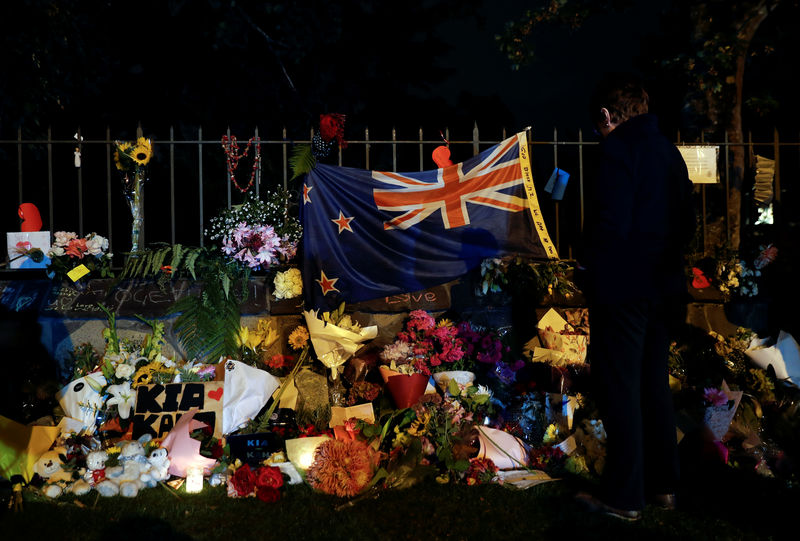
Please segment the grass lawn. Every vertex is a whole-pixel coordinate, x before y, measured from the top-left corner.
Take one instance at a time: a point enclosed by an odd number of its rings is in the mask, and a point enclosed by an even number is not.
[[[378,498],[362,500],[338,510],[345,500],[313,492],[307,485],[286,486],[280,502],[268,504],[256,499],[228,499],[223,488],[207,488],[197,496],[178,491],[178,497],[163,488],[146,489],[135,498],[99,498],[95,492],[82,498],[66,497],[56,501],[28,498],[21,513],[12,513],[3,507],[0,530],[2,539],[86,539],[154,541],[165,539],[234,539],[238,541],[249,539],[555,539],[567,540],[588,539],[705,539],[726,540],[797,539],[795,516],[800,510],[800,491],[781,482],[722,466],[693,471],[680,491],[681,509],[670,512],[647,506],[642,522],[632,525],[607,516],[586,514],[572,501],[576,490],[593,488],[589,484],[572,478],[548,483],[522,491],[495,485],[439,485],[432,481],[401,491],[383,491]]]

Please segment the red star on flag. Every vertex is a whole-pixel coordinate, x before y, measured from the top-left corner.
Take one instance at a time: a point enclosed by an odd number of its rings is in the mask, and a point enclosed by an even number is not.
[[[304,204],[306,203],[310,203],[311,201],[309,193],[310,193],[311,189],[313,189],[313,186],[307,186],[305,183],[303,186],[303,200]]]
[[[331,291],[335,291],[339,292],[339,290],[333,286],[335,285],[339,278],[334,278],[330,279],[325,275],[324,271],[321,271],[321,278],[315,280],[320,286],[322,290],[322,294],[325,295]]]
[[[347,231],[354,232],[350,226],[350,222],[355,218],[353,217],[345,217],[340,209],[339,218],[330,220],[338,226],[338,233],[341,234],[345,230],[349,230]]]

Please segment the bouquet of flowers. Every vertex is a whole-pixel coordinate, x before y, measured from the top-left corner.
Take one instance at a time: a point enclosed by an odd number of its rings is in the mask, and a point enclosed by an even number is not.
[[[69,276],[74,282],[87,275],[105,277],[114,277],[110,265],[113,254],[108,252],[108,240],[102,236],[92,233],[80,238],[73,232],[57,231],[55,235],[55,239],[47,255],[51,259],[47,269],[57,281]]]
[[[397,335],[397,339],[383,348],[380,356],[392,369],[404,373],[419,373],[427,375],[437,372],[455,370],[470,370],[474,361],[466,355],[467,345],[459,335],[459,328],[446,318],[438,322],[430,314],[423,310],[413,310],[403,328]]]
[[[272,320],[261,318],[257,323],[257,328],[253,330],[246,326],[241,326],[237,338],[237,344],[240,350],[239,354],[243,362],[256,366],[261,362],[269,362],[265,357],[267,351],[277,340],[279,336],[275,328]]]
[[[269,227],[277,241],[274,251],[282,259],[287,261],[292,259],[296,254],[297,246],[302,236],[302,228],[297,218],[289,215],[290,203],[290,193],[280,188],[273,192],[267,192],[265,202],[253,194],[248,194],[243,203],[223,210],[215,217],[210,220],[210,224],[204,233],[212,240],[219,240],[223,242],[242,224],[250,224],[251,228]]]
[[[285,271],[276,273],[273,283],[274,287],[274,294],[277,299],[289,299],[297,297],[302,294],[302,278],[300,270],[296,268],[291,268]]]
[[[153,154],[150,140],[140,136],[135,142],[121,141],[115,142],[114,160],[117,170],[124,174],[127,172],[134,172],[148,164]]]
[[[265,502],[271,503],[279,500],[281,496],[280,489],[284,484],[283,475],[280,468],[266,464],[258,467],[254,470],[247,464],[243,464],[238,460],[230,468],[232,472],[229,477],[227,488],[228,496],[236,498],[249,497],[256,497]]]
[[[765,267],[776,259],[778,251],[773,244],[759,246],[760,251],[752,264],[748,264],[736,251],[724,248],[718,251],[716,259],[716,267],[715,272],[718,288],[726,299],[736,295],[744,297],[753,297],[759,295],[759,280]]]
[[[253,269],[268,268],[279,261],[276,256],[280,241],[271,226],[249,226],[245,221],[238,225],[224,237],[222,249],[223,253]]]

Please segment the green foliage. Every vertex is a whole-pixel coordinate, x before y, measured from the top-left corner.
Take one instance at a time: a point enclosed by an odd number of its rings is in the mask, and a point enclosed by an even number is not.
[[[295,145],[292,150],[292,154],[288,161],[293,174],[290,180],[307,175],[316,165],[316,159],[312,153],[312,149],[310,145]]]
[[[100,356],[90,343],[84,343],[75,347],[70,354],[71,361],[73,366],[73,370],[72,381],[91,373],[100,361]]]
[[[196,267],[197,259],[207,254],[206,248],[184,246],[180,244],[172,245],[159,243],[153,248],[138,252],[136,256],[127,258],[119,279],[156,279],[160,280],[171,279],[179,275],[188,273],[193,279],[197,280]]]
[[[570,278],[574,269],[568,262],[564,260],[540,262],[516,256],[499,259],[488,259],[483,261],[480,268],[481,280],[476,295],[485,295],[490,292],[503,292],[513,295],[532,295],[540,302],[543,298],[557,294],[569,298],[580,291]]]

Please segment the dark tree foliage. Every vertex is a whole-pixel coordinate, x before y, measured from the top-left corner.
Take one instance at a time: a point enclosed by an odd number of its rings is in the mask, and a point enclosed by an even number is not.
[[[0,131],[8,136],[19,126],[42,133],[47,125],[130,127],[139,122],[150,127],[175,124],[178,130],[207,125],[215,130],[266,124],[306,130],[314,126],[321,112],[344,112],[351,120],[368,119],[371,124],[404,123],[411,114],[416,122],[427,114],[445,113],[443,104],[420,98],[428,85],[447,77],[451,69],[436,62],[449,46],[435,29],[442,20],[477,16],[477,1],[341,2],[266,2],[251,0],[142,0],[134,4],[91,0],[16,0],[0,7],[0,37],[4,52],[0,57]]]

